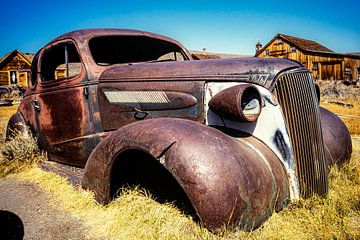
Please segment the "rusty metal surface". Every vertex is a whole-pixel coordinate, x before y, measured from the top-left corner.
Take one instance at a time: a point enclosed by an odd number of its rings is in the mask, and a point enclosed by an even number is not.
[[[349,132],[347,128],[340,118],[335,114],[324,108],[320,107],[320,111],[322,130],[323,137],[324,141],[325,151],[325,155],[327,162],[329,166],[336,164],[341,165],[350,159],[352,151],[352,145],[351,138]]]
[[[179,43],[171,39],[155,34],[129,30],[103,29],[93,29],[75,31],[61,36],[52,41],[38,52],[33,68],[35,84],[30,84],[24,100],[19,107],[19,112],[24,115],[27,123],[38,139],[40,146],[49,153],[50,159],[78,166],[83,166],[92,150],[100,141],[99,134],[105,131],[114,130],[131,122],[145,119],[161,117],[179,117],[204,123],[203,100],[203,88],[205,80],[216,79],[223,82],[232,79],[270,86],[275,75],[282,69],[298,67],[297,63],[285,60],[245,59],[217,61],[194,61],[124,64],[109,66],[101,66],[96,64],[92,58],[88,43],[91,38],[101,36],[130,36],[145,36],[158,39],[175,44],[187,54],[187,50]],[[45,52],[58,44],[71,42],[75,45],[82,63],[81,73],[77,76],[69,79],[42,82],[40,72],[42,57]],[[118,104],[110,104],[103,94],[103,90],[114,89],[118,91],[167,91],[170,98],[172,93],[176,100],[164,110],[164,106],[157,106],[150,104],[152,109],[148,109],[143,105],[131,111],[125,110]],[[176,94],[183,94],[180,99]]]
[[[190,81],[199,80],[224,81],[236,81],[247,82],[257,84],[268,88],[272,87],[275,76],[282,70],[300,67],[299,63],[283,59],[244,58],[239,59],[202,60],[193,61],[149,63],[141,63],[130,65],[119,65],[112,68],[109,68],[102,73],[99,82],[124,81]]]
[[[269,147],[253,136],[246,136],[228,127],[220,130],[206,126],[205,109],[207,105],[204,87],[208,83],[248,83],[263,87],[268,92],[273,90],[278,74],[301,67],[298,63],[283,59],[262,59],[258,58],[192,61],[189,52],[176,41],[160,35],[139,31],[111,29],[91,29],[71,32],[56,38],[37,53],[33,68],[33,80],[18,110],[9,123],[9,128],[16,129],[15,123],[24,121],[38,140],[40,147],[48,152],[50,160],[75,166],[85,167],[83,186],[94,191],[98,200],[104,203],[109,202],[111,184],[112,168],[118,154],[129,149],[135,149],[149,154],[171,174],[185,192],[199,217],[207,228],[214,230],[225,225],[250,230],[257,227],[275,211],[280,211],[289,200],[289,171]],[[317,101],[305,75],[289,77],[299,81],[294,85],[284,85],[286,89],[274,89],[285,98],[280,101],[286,116],[299,165],[297,172],[307,195],[310,186],[322,194],[328,183],[318,182],[325,177],[322,166],[319,172],[313,171],[312,160],[320,164],[322,143],[320,130],[313,106]],[[185,61],[131,63],[108,66],[97,64],[92,57],[88,44],[91,39],[100,36],[145,36],[173,44],[184,53]],[[72,42],[80,55],[81,69],[79,75],[67,79],[43,81],[40,71],[43,54],[58,44]],[[325,145],[337,147],[327,149],[325,156],[330,163],[340,163],[351,155],[351,141],[344,128],[333,115],[321,109],[321,119]],[[228,115],[235,113],[234,118],[240,117],[237,98],[233,98],[228,104]],[[275,138],[281,149],[289,148],[281,134]],[[66,175],[69,171],[58,166],[46,167]],[[314,131],[311,140],[306,140],[303,130]],[[218,102],[236,93],[229,90]],[[284,159],[292,159],[292,151],[286,151]],[[307,115],[295,115],[296,111],[306,111]],[[269,100],[262,103],[274,104],[268,95]],[[339,150],[342,145],[348,146],[344,151]],[[309,159],[299,158],[300,154]]]
[[[211,110],[215,111],[215,112],[224,117],[231,120],[238,121],[251,122],[256,120],[261,111],[261,105],[262,99],[259,92],[253,85],[249,84],[244,84],[228,88],[220,92],[211,98],[208,104]],[[244,115],[243,110],[241,105],[244,92],[249,90],[253,92],[254,97],[259,101],[259,114],[255,115],[247,116]]]
[[[206,112],[206,124],[212,126],[221,127],[244,132],[258,139],[265,144],[268,148],[272,150],[284,166],[287,172],[287,176],[289,183],[291,200],[295,200],[299,199],[299,186],[295,168],[295,164],[293,156],[289,133],[283,115],[282,111],[273,93],[262,87],[256,86],[262,97],[262,109],[260,114],[256,121],[252,122],[242,122],[229,120],[216,114],[209,108]],[[209,102],[212,98],[225,89],[235,86],[248,84],[246,83],[216,83],[212,82],[206,84],[205,102]]]
[[[184,190],[193,206],[198,216],[207,228],[214,230],[225,225],[232,228],[237,227],[247,230],[257,227],[271,215],[275,205],[276,210],[280,210],[289,198],[284,168],[276,157],[265,145],[254,139],[250,141],[237,141],[215,129],[192,121],[168,118],[164,119],[160,118],[135,123],[127,125],[114,132],[106,139],[101,142],[92,154],[86,166],[82,183],[84,187],[95,192],[97,200],[103,203],[109,201],[110,194],[111,170],[117,155],[125,150],[132,149],[140,150],[150,154],[168,169]]]
[[[204,82],[179,82],[181,81],[168,83],[164,82],[127,82],[100,83],[98,90],[98,99],[102,126],[105,131],[113,130],[135,121],[161,117],[178,117],[192,120],[200,122],[204,122],[203,103],[203,94]],[[107,91],[112,91],[120,93],[125,92],[134,92],[138,91],[149,92],[163,92],[164,96],[169,99],[169,103],[162,103],[156,102],[152,99],[144,99],[149,101],[147,102],[137,102],[131,105],[127,104],[121,104],[109,101],[104,93]],[[152,97],[150,93],[148,97]]]
[[[149,32],[129,29],[107,29],[101,28],[103,29],[87,29],[77,30],[70,32],[64,34],[54,39],[49,44],[60,41],[66,39],[75,39],[82,42],[88,42],[91,38],[103,36],[145,36],[150,38],[159,39],[180,46],[182,50],[186,53],[188,59],[191,59],[191,55],[188,51],[182,44],[175,40],[168,37],[162,35]]]
[[[20,105],[20,112],[26,102],[30,105],[25,114],[32,112],[32,116],[29,120],[30,126],[38,139],[40,147],[49,153],[49,158],[52,160],[77,166],[84,166],[87,159],[95,145],[94,141],[85,136],[91,136],[94,132],[91,125],[88,103],[84,96],[84,88],[80,86],[75,86],[71,88],[62,89],[63,85],[69,84],[61,81],[55,86],[45,86],[40,88],[48,91],[26,97],[26,101]],[[37,103],[38,111],[33,104],[29,104],[30,100]]]
[[[9,120],[7,125],[6,132],[6,139],[8,140],[13,137],[19,132],[24,132],[27,125],[23,117],[19,111],[17,111]]]

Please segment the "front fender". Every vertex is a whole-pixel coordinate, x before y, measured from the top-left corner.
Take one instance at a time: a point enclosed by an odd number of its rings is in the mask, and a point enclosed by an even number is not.
[[[325,155],[328,165],[330,166],[334,164],[338,164],[340,165],[349,160],[351,156],[352,150],[352,144],[350,135],[348,130],[346,126],[338,116],[330,111],[324,108],[320,107],[320,111],[322,130],[323,137],[325,149]]]
[[[98,201],[102,203],[108,203],[110,195],[110,178],[112,166],[117,155],[123,151],[130,149],[137,149],[148,153],[160,162],[171,174],[183,189],[200,219],[208,229],[214,230],[223,226],[238,227],[246,230],[250,230],[257,227],[269,217],[274,210],[280,210],[289,197],[287,178],[284,168],[274,154],[268,148],[255,138],[249,137],[250,142],[245,138],[240,141],[233,139],[218,130],[196,122],[180,119],[161,118],[137,122],[125,126],[112,133],[98,145],[89,158],[86,165],[82,184],[84,188],[94,191]]]

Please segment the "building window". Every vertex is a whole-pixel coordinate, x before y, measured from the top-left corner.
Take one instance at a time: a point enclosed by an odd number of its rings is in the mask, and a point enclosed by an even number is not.
[[[312,70],[318,70],[318,63],[313,63],[313,67]]]
[[[18,80],[17,71],[10,71],[10,84],[17,84]]]
[[[269,56],[269,50],[265,50],[265,56]]]
[[[277,39],[277,44],[282,44],[283,42],[284,41],[280,38]]]
[[[296,53],[296,47],[294,45],[292,48],[291,46],[291,51],[292,53]]]

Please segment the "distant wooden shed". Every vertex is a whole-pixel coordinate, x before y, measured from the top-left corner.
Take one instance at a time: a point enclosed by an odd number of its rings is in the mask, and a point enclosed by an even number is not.
[[[356,54],[346,54],[336,53],[330,49],[315,41],[281,34],[277,34],[272,40],[263,47],[257,43],[257,51],[254,57],[269,58],[283,58],[292,59],[300,62],[311,71],[313,76],[316,79],[331,80],[360,80],[360,56]]]
[[[31,67],[31,63],[34,56],[33,54],[24,54],[17,49],[7,54],[0,59],[0,85],[17,85],[21,87],[26,88],[27,86],[27,82],[30,77]]]

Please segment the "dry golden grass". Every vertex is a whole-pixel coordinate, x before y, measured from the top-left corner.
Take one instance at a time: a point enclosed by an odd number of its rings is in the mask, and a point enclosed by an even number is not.
[[[37,145],[36,140],[26,135],[28,133],[20,133],[13,139],[9,141],[5,142],[5,134],[6,130],[7,122],[12,115],[16,112],[17,106],[11,106],[7,107],[0,107],[0,168],[0,177],[3,177],[11,173],[19,172],[26,168],[30,167],[37,163],[41,160],[46,159],[46,156],[39,150]]]
[[[6,129],[7,123],[9,119],[16,111],[18,106],[16,105],[12,105],[14,106],[1,106],[0,109],[0,135],[4,135]]]
[[[237,239],[241,238],[246,239],[360,239],[360,139],[356,138],[354,142],[354,153],[350,162],[341,168],[333,167],[329,173],[330,188],[329,195],[325,198],[314,197],[294,203],[284,210],[274,214],[262,227],[249,233],[240,231],[232,232],[223,231],[217,235],[211,233],[201,226],[197,224],[170,204],[159,204],[148,195],[146,191],[139,189],[124,189],[121,193],[119,198],[106,206],[98,205],[95,201],[92,193],[84,190],[76,189],[68,184],[66,180],[53,173],[45,172],[38,168],[33,168],[12,176],[23,180],[37,183],[41,189],[51,195],[50,202],[53,206],[64,211],[81,220],[89,230],[88,236],[109,239]]]
[[[19,172],[26,168],[31,167],[35,165],[42,160],[46,160],[46,156],[43,152],[39,150],[36,140],[28,135],[25,131],[22,133],[18,133],[14,138],[9,141],[3,141],[4,137],[0,140],[0,177],[3,177],[9,174]]]
[[[279,213],[275,213],[262,227],[249,233],[240,231],[230,232],[224,230],[216,235],[210,232],[202,226],[195,223],[192,219],[170,204],[159,204],[145,191],[141,189],[123,189],[118,199],[106,206],[102,206],[96,203],[92,193],[71,185],[63,178],[53,173],[46,172],[36,167],[25,168],[19,173],[13,174],[8,177],[36,183],[40,189],[49,195],[49,204],[67,213],[80,220],[89,231],[88,237],[111,239],[241,239],[360,239],[360,139],[356,136],[353,140],[353,154],[350,162],[341,168],[333,167],[330,171],[329,178],[330,186],[329,195],[325,198],[314,197],[294,203]]]
[[[42,190],[51,193],[50,204],[57,208],[67,212],[73,216],[81,220],[85,226],[90,229],[88,237],[100,237],[108,239],[193,239],[199,236],[207,238],[213,235],[205,229],[201,227],[170,204],[159,204],[148,195],[147,192],[140,189],[124,189],[121,193],[121,197],[106,206],[98,205],[95,201],[92,193],[81,189],[77,190],[66,182],[66,180],[53,173],[45,172],[38,168],[33,168],[16,175],[15,177],[24,180],[37,183]]]
[[[343,114],[355,116],[359,117],[359,118],[344,117],[340,116],[344,123],[345,123],[349,130],[350,134],[354,135],[360,135],[360,103],[360,99],[345,99],[345,102],[353,105],[353,107],[347,107],[339,105],[334,103],[330,103],[326,101],[325,102],[321,102],[321,106],[335,113],[339,114]]]

